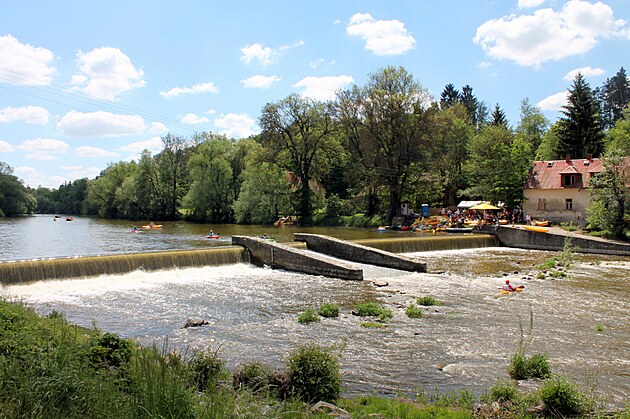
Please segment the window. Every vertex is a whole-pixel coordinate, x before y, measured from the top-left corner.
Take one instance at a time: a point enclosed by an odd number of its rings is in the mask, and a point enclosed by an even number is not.
[[[546,200],[544,199],[538,199],[538,210],[546,210]]]
[[[563,187],[564,186],[573,186],[577,183],[577,179],[576,175],[572,174],[567,174],[569,175],[563,175],[562,180]]]
[[[565,202],[565,209],[568,210],[572,210],[573,208],[573,204],[572,199],[566,199]]]

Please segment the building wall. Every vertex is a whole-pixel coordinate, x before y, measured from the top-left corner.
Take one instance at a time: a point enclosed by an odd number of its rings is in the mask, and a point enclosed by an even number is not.
[[[586,214],[585,210],[590,203],[590,195],[588,190],[576,188],[565,188],[561,189],[546,190],[534,189],[525,189],[524,192],[526,200],[523,205],[524,212],[529,213],[533,219],[547,219],[554,223],[567,222],[582,226],[585,224],[584,218]],[[539,199],[546,199],[546,210],[539,210],[538,205]],[[566,199],[573,199],[572,210],[566,210]]]

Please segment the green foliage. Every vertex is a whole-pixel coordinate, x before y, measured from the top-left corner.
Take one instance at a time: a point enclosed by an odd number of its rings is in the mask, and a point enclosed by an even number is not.
[[[118,368],[125,367],[128,363],[131,357],[132,345],[131,341],[121,338],[117,335],[110,333],[103,333],[105,334],[95,336],[91,342],[91,359],[94,364],[102,368]]]
[[[372,396],[362,396],[355,399],[345,399],[340,401],[339,406],[350,413],[353,418],[368,418],[372,417],[379,418],[416,419],[441,418],[458,419],[469,419],[471,416],[469,409],[454,407],[449,408],[423,404],[406,399]]]
[[[19,178],[13,175],[13,169],[6,163],[0,161],[0,217],[24,214],[30,214],[35,210],[37,201],[35,197],[28,191]]]
[[[417,304],[424,306],[430,306],[439,305],[441,304],[439,300],[434,297],[429,295],[430,296],[426,296],[418,297],[416,300]]]
[[[299,317],[298,318],[298,322],[301,324],[307,324],[315,322],[319,322],[321,320],[316,311],[312,308],[309,308],[302,313],[301,313]]]
[[[512,356],[508,370],[508,374],[513,378],[519,380],[535,378],[546,378],[550,376],[551,370],[547,354],[536,354],[531,357],[518,353]]]
[[[549,412],[555,415],[578,415],[586,412],[590,410],[594,407],[593,401],[579,391],[578,387],[568,379],[562,376],[554,376],[543,383],[539,391],[542,401]]]
[[[360,316],[369,316],[378,317],[380,320],[385,321],[391,318],[392,314],[391,310],[384,308],[380,304],[372,302],[364,302],[358,304],[353,312],[353,314]]]
[[[411,318],[422,318],[424,314],[422,308],[415,306],[415,304],[410,304],[412,305],[408,306],[405,312],[408,317]]]
[[[483,398],[486,402],[490,403],[494,401],[497,401],[501,403],[518,401],[520,399],[520,395],[518,389],[512,381],[500,381],[493,385],[489,391]]]
[[[323,348],[315,344],[309,344],[300,346],[290,354],[288,364],[291,386],[296,397],[306,402],[310,402],[323,401],[332,402],[338,399],[342,388],[341,377],[339,363],[339,356],[333,352],[331,348]]]
[[[323,317],[330,318],[334,318],[339,317],[339,307],[335,304],[327,303],[321,305],[318,310],[318,314]]]
[[[349,216],[341,216],[340,219],[343,226],[350,227],[366,227],[364,228],[373,227],[377,227],[384,224],[384,220],[380,215],[370,216],[363,213],[359,213]]]
[[[599,332],[603,332],[605,330],[605,326],[602,324],[598,323],[595,328],[596,331]]]
[[[234,389],[237,390],[246,389],[254,394],[269,395],[271,391],[272,387],[275,383],[275,375],[272,368],[259,362],[252,362],[244,364],[238,366],[232,376],[232,381]]]
[[[360,325],[362,327],[370,329],[375,329],[386,328],[387,326],[386,324],[379,322],[361,322]]]
[[[188,364],[191,382],[200,391],[213,390],[220,379],[225,376],[225,361],[219,357],[219,350],[213,351],[198,351],[194,353]]]

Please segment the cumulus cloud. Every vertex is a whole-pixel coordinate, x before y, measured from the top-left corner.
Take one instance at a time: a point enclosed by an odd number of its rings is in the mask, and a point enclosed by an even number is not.
[[[338,76],[310,77],[305,78],[292,85],[294,87],[302,89],[301,96],[308,97],[317,100],[331,100],[335,98],[335,92],[346,85],[354,82],[354,80],[351,76],[343,75]]]
[[[182,117],[181,117],[180,121],[184,123],[191,124],[199,124],[209,122],[209,119],[205,117],[201,117],[193,113],[187,113],[187,114]]]
[[[277,76],[271,76],[256,75],[240,81],[245,88],[258,88],[265,89],[270,88],[273,83],[281,80],[281,78]]]
[[[183,95],[188,94],[216,93],[220,92],[219,91],[218,87],[215,86],[213,82],[208,82],[204,83],[198,83],[191,87],[178,87],[172,88],[166,91],[161,91],[159,94],[165,97],[171,97]]]
[[[547,97],[542,100],[535,105],[543,110],[558,111],[562,110],[562,107],[566,105],[567,101],[568,91],[563,91],[565,92],[560,92]]]
[[[0,123],[8,123],[21,120],[29,124],[45,125],[49,122],[50,116],[49,112],[45,108],[38,106],[26,106],[17,108],[7,107],[0,110]]]
[[[145,149],[150,151],[153,155],[154,154],[161,152],[163,148],[163,143],[160,137],[152,137],[151,139],[131,143],[120,147],[116,150],[130,153],[129,160],[137,158]]]
[[[12,152],[15,150],[11,144],[5,141],[1,140],[0,141],[0,152]]]
[[[75,149],[75,153],[78,157],[87,158],[103,158],[118,157],[118,154],[101,148],[90,146],[80,146]]]
[[[537,7],[541,5],[546,1],[544,0],[518,0],[518,7],[521,8],[533,8]]]
[[[157,122],[157,121],[151,123],[149,129],[148,127],[147,133],[152,134],[150,135],[159,134],[167,131],[167,127],[161,122]]]
[[[564,77],[564,80],[569,81],[573,81],[577,75],[579,73],[586,77],[591,77],[600,76],[606,73],[604,69],[598,68],[593,68],[589,66],[585,67],[579,68],[569,71]]]
[[[275,48],[267,47],[260,43],[255,43],[247,45],[241,49],[242,55],[240,59],[249,66],[252,62],[257,62],[261,65],[265,66],[276,62],[279,56],[282,52],[292,48],[300,47],[305,43],[302,41],[298,41],[290,45],[285,45]]]
[[[235,114],[233,113],[229,113],[214,120],[214,125],[221,129],[219,133],[229,138],[243,138],[248,137],[257,133],[257,128],[256,121],[246,113]]]
[[[369,14],[363,14],[357,13],[350,18],[350,22],[346,28],[347,35],[361,37],[365,42],[365,48],[374,54],[380,56],[405,54],[414,48],[415,40],[413,36],[409,34],[404,24],[398,20],[376,20]]]
[[[49,188],[56,188],[64,182],[64,178],[57,176],[46,176],[39,172],[35,168],[27,166],[20,166],[14,169],[15,174],[24,181],[25,185],[32,187],[36,187],[41,186]]]
[[[53,139],[37,138],[38,139],[27,140],[14,147],[18,149],[22,150],[28,153],[25,157],[29,159],[40,160],[52,160],[57,158],[59,154],[64,154],[71,148],[68,144],[62,141]]]
[[[71,91],[78,91],[104,100],[116,100],[119,95],[127,91],[144,86],[143,71],[135,67],[128,56],[117,48],[107,47],[101,47],[84,54],[80,49],[77,53],[77,64],[79,72],[71,78]]]
[[[529,15],[511,15],[487,21],[477,28],[474,43],[480,45],[488,56],[501,60],[511,60],[523,66],[539,67],[543,63],[549,61],[557,61],[571,56],[584,54],[596,46],[601,38],[619,37],[630,38],[630,31],[623,20],[613,18],[613,10],[603,2],[592,3],[581,0],[569,0],[559,12],[550,8],[540,9]]]
[[[10,35],[0,36],[0,57],[2,57],[2,62],[0,72],[0,82],[15,85],[23,85],[36,86],[47,85],[51,83],[53,74],[56,72],[56,68],[52,66],[55,56],[50,50],[21,43],[18,39]]]
[[[61,166],[60,169],[65,172],[65,179],[69,180],[73,180],[85,178],[92,179],[100,174],[102,170],[100,168],[92,166],[93,167],[73,166]]]
[[[64,134],[73,137],[116,137],[128,135],[135,135],[142,134],[146,128],[142,117],[135,115],[127,115],[117,114],[101,111],[87,113],[83,113],[75,111],[70,111],[61,118],[56,127]]]

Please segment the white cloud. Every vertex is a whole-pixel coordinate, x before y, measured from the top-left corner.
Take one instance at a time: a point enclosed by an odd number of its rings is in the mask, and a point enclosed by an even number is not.
[[[117,149],[118,151],[122,151],[130,153],[128,160],[134,159],[138,157],[145,149],[150,151],[152,154],[156,154],[162,151],[163,147],[163,143],[160,137],[153,137],[147,140],[136,142],[131,143],[125,146],[122,146]]]
[[[57,158],[57,155],[66,153],[71,148],[68,144],[60,140],[50,139],[39,138],[25,141],[14,147],[28,153],[25,157],[29,159],[40,160],[52,160]]]
[[[209,110],[205,112],[205,114],[212,115],[216,114],[218,112],[214,109],[209,109]]]
[[[77,52],[77,65],[80,72],[72,77],[70,90],[77,91],[105,100],[115,100],[121,94],[127,91],[144,86],[143,71],[134,67],[128,56],[117,48],[107,47],[93,49],[89,53]]]
[[[258,128],[255,120],[246,113],[237,114],[229,113],[214,120],[214,125],[222,130],[219,133],[229,138],[244,138],[256,134]]]
[[[178,87],[172,88],[166,91],[161,91],[160,94],[165,97],[169,97],[178,96],[186,94],[191,94],[214,93],[218,93],[219,91],[218,87],[215,86],[213,82],[207,82],[205,83],[198,83],[191,87]]]
[[[521,8],[533,8],[537,7],[541,5],[546,1],[544,0],[518,0],[518,7]]]
[[[601,38],[620,37],[630,38],[630,31],[623,20],[614,20],[612,8],[602,2],[592,3],[581,0],[569,0],[561,11],[557,12],[550,8],[537,10],[531,15],[511,15],[487,21],[478,27],[473,41],[481,46],[488,56],[501,60],[511,60],[521,65],[538,67],[544,62],[553,60],[557,61],[567,57],[584,54],[596,46]]]
[[[569,71],[564,77],[564,80],[569,81],[573,81],[579,72],[585,77],[589,77],[600,76],[606,73],[604,69],[598,68],[593,68],[589,66],[585,67],[579,68]]]
[[[118,154],[101,148],[90,146],[80,146],[75,149],[75,153],[78,157],[87,158],[103,158],[118,157]]]
[[[65,179],[69,180],[73,180],[85,178],[92,179],[99,175],[101,173],[102,169],[94,166],[85,168],[81,166],[62,166],[59,168],[65,172]]]
[[[293,48],[299,47],[303,45],[304,41],[298,41],[290,45],[285,45],[275,48],[267,47],[260,43],[255,43],[247,45],[240,49],[243,55],[239,58],[248,65],[255,61],[264,66],[269,65],[277,61],[278,56],[284,51]]]
[[[49,112],[44,108],[40,106],[26,106],[17,108],[7,107],[0,110],[0,123],[8,123],[19,120],[23,120],[25,123],[32,124],[45,125],[49,122],[50,116]]]
[[[209,122],[209,118],[201,117],[195,114],[191,113],[187,113],[187,114],[182,117],[181,117],[180,121],[184,123],[191,124],[199,124]]]
[[[18,166],[14,171],[16,175],[24,181],[25,185],[32,187],[36,187],[41,186],[49,188],[56,188],[63,183],[64,179],[62,177],[54,176],[46,176],[37,171],[35,168],[27,166]]]
[[[319,58],[319,59],[311,61],[309,64],[312,69],[316,69],[320,67],[324,62],[325,61],[323,58]]]
[[[281,80],[281,78],[277,76],[271,76],[256,75],[240,81],[245,88],[258,88],[265,89],[270,88],[273,83]]]
[[[380,56],[391,55],[400,55],[406,53],[414,48],[415,40],[413,36],[407,32],[403,22],[396,20],[376,20],[369,14],[363,14],[357,13],[350,18],[350,21],[346,29],[347,34],[351,36],[359,36],[366,42],[365,49],[372,51],[376,55]]]
[[[56,68],[52,66],[55,56],[50,50],[43,48],[20,43],[20,41],[11,35],[0,36],[0,57],[2,57],[2,62],[0,72],[0,82],[15,85],[27,85],[31,86],[46,85],[52,83],[52,75],[56,72]]]
[[[565,92],[560,92],[547,97],[538,102],[536,106],[543,110],[558,111],[562,110],[562,107],[566,105],[567,101],[568,91],[563,91]]]
[[[486,61],[481,61],[477,66],[478,68],[485,69],[490,67],[491,65],[491,63]]]
[[[1,140],[0,141],[0,152],[12,152],[15,150],[11,144],[5,141]]]
[[[292,85],[294,87],[303,89],[301,93],[302,96],[311,98],[317,100],[331,100],[335,98],[335,92],[346,85],[354,82],[354,80],[351,76],[343,75],[338,76],[310,77],[305,78]]]
[[[102,111],[87,113],[83,113],[75,111],[70,111],[62,117],[56,127],[64,134],[73,137],[116,137],[128,135],[135,135],[142,134],[146,128],[142,117],[135,115],[130,115],[114,114]]]
[[[149,129],[148,127],[147,133],[151,134],[152,135],[159,134],[167,131],[167,127],[161,122],[157,122],[157,121],[151,123]]]

